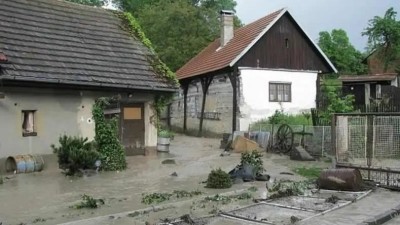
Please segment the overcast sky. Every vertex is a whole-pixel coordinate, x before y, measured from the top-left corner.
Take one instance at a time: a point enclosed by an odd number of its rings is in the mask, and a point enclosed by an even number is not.
[[[272,12],[281,8],[287,7],[289,11],[294,18],[306,32],[315,42],[318,38],[319,31],[330,31],[336,28],[344,29],[347,33],[352,44],[359,50],[364,51],[368,39],[360,34],[368,25],[368,21],[375,16],[383,16],[385,12],[388,8],[393,7],[400,15],[400,0],[236,0],[238,4],[236,8],[237,14],[243,23],[247,24]]]

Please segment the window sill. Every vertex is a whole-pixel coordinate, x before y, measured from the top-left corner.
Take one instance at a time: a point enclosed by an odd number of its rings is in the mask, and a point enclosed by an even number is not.
[[[31,132],[29,133],[23,133],[22,136],[25,137],[33,136],[37,136],[37,132]]]
[[[269,100],[269,102],[278,102],[276,103],[282,102],[283,104],[283,102],[287,103],[291,103],[291,101],[277,101]]]

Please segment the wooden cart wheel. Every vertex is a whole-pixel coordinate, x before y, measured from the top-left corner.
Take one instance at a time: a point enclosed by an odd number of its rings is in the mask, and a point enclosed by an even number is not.
[[[282,124],[278,129],[277,134],[277,138],[279,149],[280,152],[284,153],[288,153],[292,149],[294,141],[294,134],[292,129],[289,125],[285,124]]]

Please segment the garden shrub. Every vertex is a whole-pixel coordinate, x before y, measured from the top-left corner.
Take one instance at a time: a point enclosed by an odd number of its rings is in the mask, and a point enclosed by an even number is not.
[[[67,175],[73,175],[77,173],[81,169],[94,169],[96,160],[100,160],[100,155],[95,149],[93,142],[89,142],[87,138],[67,136],[68,135],[64,135],[59,138],[59,146],[51,145],[51,147],[58,157],[59,168],[64,170]]]
[[[229,174],[225,172],[219,168],[220,169],[214,170],[212,170],[210,174],[208,176],[206,187],[208,188],[212,188],[221,189],[230,188],[232,185],[232,181]]]

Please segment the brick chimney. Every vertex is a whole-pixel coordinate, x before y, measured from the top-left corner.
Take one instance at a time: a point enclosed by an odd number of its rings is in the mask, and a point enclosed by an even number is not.
[[[221,28],[220,47],[226,46],[225,45],[233,38],[234,34],[234,12],[230,10],[222,10],[220,11],[221,21]]]

